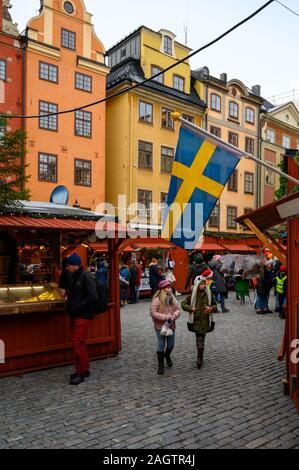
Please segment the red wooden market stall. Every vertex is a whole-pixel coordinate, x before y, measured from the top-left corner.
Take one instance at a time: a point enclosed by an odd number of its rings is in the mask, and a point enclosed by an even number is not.
[[[5,344],[5,363],[0,363],[0,377],[74,363],[72,347],[69,316],[66,311],[63,293],[56,285],[61,261],[61,246],[73,245],[86,239],[97,230],[101,231],[114,230],[117,225],[112,222],[98,221],[99,217],[91,217],[91,213],[77,209],[67,208],[67,216],[62,216],[60,210],[55,210],[51,217],[30,210],[24,215],[0,215],[0,338]],[[107,312],[94,318],[87,342],[91,360],[112,356],[121,350],[121,338],[118,269],[117,237],[108,239],[108,256],[110,272],[110,302]],[[71,248],[69,254],[76,250]]]
[[[285,388],[290,395],[296,406],[299,412],[299,355],[298,351],[299,343],[299,192],[297,192],[236,219],[237,222],[247,226],[258,236],[265,246],[269,248],[280,261],[288,266],[287,318],[286,319],[284,335],[278,358],[282,361],[285,356],[286,364],[286,377],[284,381]],[[287,224],[288,239],[287,252],[286,254],[284,247],[274,240],[268,232],[271,227],[281,225],[286,222]]]

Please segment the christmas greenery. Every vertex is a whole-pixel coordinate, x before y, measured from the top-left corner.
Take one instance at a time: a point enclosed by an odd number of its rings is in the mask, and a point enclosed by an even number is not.
[[[25,167],[23,164],[26,135],[24,131],[20,129],[12,132],[6,132],[7,122],[5,118],[0,118],[0,128],[2,128],[2,132],[0,136],[0,211],[6,209],[10,208],[12,209],[20,206],[19,200],[29,200],[30,194],[28,190],[24,188],[25,184],[29,177],[30,176],[25,176]]]
[[[283,197],[287,194],[288,185],[286,177],[280,176],[280,185],[279,189],[275,192],[275,196],[277,200],[281,199]],[[287,173],[287,162],[284,160],[283,159],[279,165],[278,163],[278,167],[285,173]]]

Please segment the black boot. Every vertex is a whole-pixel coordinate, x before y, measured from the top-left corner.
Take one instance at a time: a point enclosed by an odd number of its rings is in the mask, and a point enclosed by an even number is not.
[[[157,373],[159,374],[157,375],[163,375],[164,373],[164,350],[163,352],[159,352],[158,350],[157,354],[158,360],[158,365],[159,365]]]
[[[166,362],[169,367],[173,367],[173,363],[170,357],[171,352],[168,348],[167,350],[166,348],[165,355]]]
[[[197,368],[200,369],[202,367],[203,361],[204,348],[198,348],[197,363]]]

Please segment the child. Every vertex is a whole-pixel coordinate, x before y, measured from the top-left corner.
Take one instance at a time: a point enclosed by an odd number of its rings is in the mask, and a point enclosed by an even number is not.
[[[154,296],[152,301],[150,313],[153,320],[158,342],[157,354],[158,360],[158,374],[160,375],[164,374],[164,356],[168,366],[172,368],[173,364],[170,356],[175,344],[175,332],[176,326],[175,321],[180,317],[180,310],[176,299],[172,292],[171,283],[166,280],[161,280],[158,286],[158,290]],[[163,326],[166,321],[168,321],[173,334],[169,336],[163,336],[160,334]],[[167,342],[166,349],[165,348],[165,342]]]
[[[274,281],[275,283],[275,291],[278,299],[279,307],[279,317],[283,319],[287,318],[286,317],[284,310],[284,306],[286,301],[287,287],[287,270],[286,266],[282,265],[279,270],[279,271],[276,276]]]
[[[204,346],[206,333],[210,332],[210,314],[217,311],[217,307],[215,297],[207,287],[206,278],[202,276],[199,276],[195,278],[192,294],[181,304],[183,310],[189,312],[193,318],[193,330],[196,335],[197,355],[197,366],[199,370],[202,366],[203,362]]]

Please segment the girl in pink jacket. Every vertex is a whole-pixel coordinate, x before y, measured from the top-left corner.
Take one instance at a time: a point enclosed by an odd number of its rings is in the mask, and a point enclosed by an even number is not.
[[[174,347],[175,341],[175,331],[176,327],[175,322],[180,316],[180,310],[176,299],[172,292],[171,283],[165,280],[161,280],[158,286],[158,290],[153,298],[150,312],[153,320],[158,342],[157,354],[158,360],[158,374],[161,375],[164,373],[164,356],[168,366],[172,368],[173,364],[170,355]],[[162,328],[166,321],[172,333],[168,336],[161,335]],[[165,343],[167,343],[166,350],[165,349]]]

